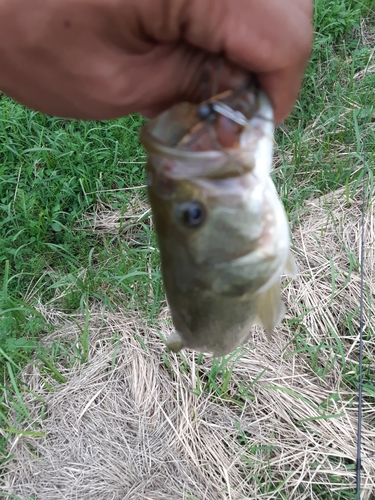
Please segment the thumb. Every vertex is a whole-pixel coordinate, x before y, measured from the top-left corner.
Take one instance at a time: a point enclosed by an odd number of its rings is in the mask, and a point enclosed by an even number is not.
[[[242,86],[249,81],[249,72],[237,65],[219,56],[208,54],[204,51],[187,45],[180,44],[175,46],[167,58],[160,58],[159,70],[152,81],[152,89],[150,89],[148,97],[144,104],[138,111],[146,117],[150,119],[177,102],[185,101],[193,103],[199,103],[221,92]]]

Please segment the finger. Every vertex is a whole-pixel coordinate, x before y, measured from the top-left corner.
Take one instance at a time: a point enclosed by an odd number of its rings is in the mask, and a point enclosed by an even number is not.
[[[262,89],[266,92],[272,103],[274,111],[274,118],[276,122],[281,122],[289,115],[293,108],[299,93],[303,76],[303,68],[288,68],[282,70],[265,73],[261,73],[257,75],[258,81]]]
[[[147,105],[143,105],[138,111],[147,118],[153,118],[177,102],[184,101],[197,104],[216,95],[228,90],[241,87],[249,81],[249,73],[227,61],[222,60],[220,65],[215,56],[208,58],[204,53],[204,58],[198,56],[195,61],[191,61],[188,70],[185,64],[185,69],[179,77],[168,81],[171,85],[168,90],[168,84],[160,82],[160,90],[163,89],[163,95],[167,90],[169,93],[168,97],[164,99],[155,95],[154,99],[158,102]],[[157,91],[157,86],[154,86],[153,91]],[[181,56],[177,59],[181,61]]]
[[[215,94],[241,86],[248,81],[249,75],[246,70],[215,55],[209,55],[204,51],[182,43],[161,45],[139,58],[139,65],[135,58],[131,76],[134,83],[130,83],[129,75],[126,69],[118,71],[119,80],[112,79],[111,85],[114,91],[101,92],[102,96],[113,101],[114,112],[132,112],[137,111],[148,117],[153,117],[177,102],[184,101],[199,103]]]
[[[173,8],[165,10],[170,22],[159,25],[144,17],[145,31],[155,39],[172,41],[173,37],[183,38],[193,45],[213,54],[224,54],[225,58],[250,72],[256,73],[265,91],[269,94],[275,108],[276,120],[282,120],[290,112],[299,90],[303,74],[311,51],[312,31],[312,0],[270,0],[266,2],[251,0],[222,0],[218,1],[204,0],[173,0]],[[168,28],[180,24],[180,30]],[[168,0],[163,1],[169,5]]]

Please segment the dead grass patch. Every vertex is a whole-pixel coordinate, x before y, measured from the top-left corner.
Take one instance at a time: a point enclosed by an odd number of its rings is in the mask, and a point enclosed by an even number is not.
[[[22,377],[28,392],[22,393],[31,421],[11,422],[20,432],[9,443],[10,458],[3,477],[6,492],[24,500],[34,495],[39,500],[74,499],[197,499],[202,500],[279,499],[282,492],[287,499],[320,499],[323,491],[330,495],[353,488],[356,451],[357,400],[355,387],[358,353],[358,333],[360,229],[360,192],[348,201],[344,189],[306,203],[304,213],[293,234],[299,276],[283,290],[288,309],[287,319],[277,331],[273,342],[268,344],[261,330],[254,328],[251,342],[218,371],[219,362],[206,355],[199,364],[197,353],[185,352],[180,356],[166,351],[162,337],[168,335],[171,329],[167,310],[155,324],[149,324],[136,312],[104,313],[93,304],[89,317],[89,350],[87,363],[74,362],[74,356],[55,364],[67,381],[60,385],[35,363],[27,366]],[[375,206],[372,202],[366,213],[366,251],[365,274],[366,289],[364,354],[367,373],[375,372],[375,340],[372,316],[375,293]],[[369,500],[375,496],[375,415],[374,396],[370,394],[371,380],[364,400],[362,498]],[[49,345],[62,341],[79,350],[85,318],[78,316],[74,319],[58,314],[59,328],[44,341]],[[28,430],[40,432],[43,436],[27,435]]]

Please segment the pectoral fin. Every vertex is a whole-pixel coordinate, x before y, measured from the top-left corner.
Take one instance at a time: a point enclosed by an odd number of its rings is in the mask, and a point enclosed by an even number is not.
[[[171,334],[167,340],[167,345],[169,349],[176,353],[183,349],[183,342],[180,334],[176,331]]]
[[[296,278],[297,274],[297,267],[292,253],[289,251],[288,257],[285,266],[285,274],[293,278]]]
[[[266,291],[259,296],[257,306],[257,316],[261,325],[265,329],[268,339],[271,340],[274,327],[280,323],[284,316],[285,312],[285,306],[281,299],[280,286],[279,280]]]

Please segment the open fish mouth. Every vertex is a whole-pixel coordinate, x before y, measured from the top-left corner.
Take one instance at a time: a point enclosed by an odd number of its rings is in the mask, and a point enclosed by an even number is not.
[[[248,340],[252,324],[261,324],[269,337],[284,315],[285,309],[280,297],[280,275],[285,271],[295,275],[295,266],[290,251],[289,227],[286,215],[270,176],[274,138],[273,111],[267,96],[255,86],[223,93],[197,105],[181,102],[147,124],[141,132],[141,140],[148,153],[147,173],[149,197],[159,244],[163,281],[175,329],[168,341],[168,346],[176,352],[184,347],[220,355],[230,352]]]

